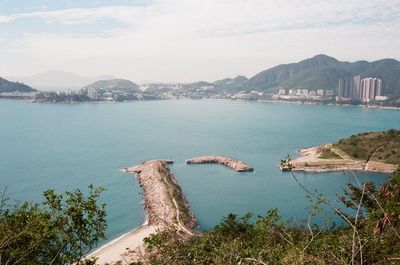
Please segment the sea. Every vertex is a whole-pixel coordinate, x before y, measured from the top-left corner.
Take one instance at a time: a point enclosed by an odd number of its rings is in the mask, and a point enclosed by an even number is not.
[[[312,203],[290,173],[280,171],[277,164],[288,155],[296,158],[298,149],[330,143],[360,132],[387,130],[391,128],[400,129],[400,111],[351,107],[215,100],[138,101],[125,103],[37,104],[15,100],[0,100],[0,190],[6,189],[6,196],[12,201],[42,202],[44,190],[53,189],[61,193],[67,190],[79,189],[86,192],[89,184],[106,188],[100,199],[107,204],[107,240],[111,240],[141,225],[145,218],[140,187],[133,175],[120,172],[122,168],[132,166],[149,159],[172,159],[176,162],[171,167],[199,223],[199,230],[207,230],[218,224],[224,216],[234,213],[240,216],[248,212],[264,216],[270,209],[277,208],[286,221],[300,222],[309,218]],[[311,190],[323,194],[333,205],[341,205],[338,201],[347,183],[373,181],[379,186],[387,180],[388,174],[372,173],[344,173],[304,173],[296,172],[296,176],[301,183]],[[254,167],[254,172],[239,173],[220,165],[186,165],[185,160],[192,157],[211,154],[230,156],[243,161]],[[312,221],[320,225],[328,220],[340,223],[340,219],[326,209],[316,216],[312,215]]]

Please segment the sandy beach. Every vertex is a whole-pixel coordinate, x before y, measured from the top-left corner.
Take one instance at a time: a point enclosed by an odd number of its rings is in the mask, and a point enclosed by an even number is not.
[[[182,191],[178,185],[175,177],[168,167],[174,161],[168,160],[150,160],[133,167],[122,170],[127,173],[134,173],[143,191],[144,206],[146,213],[146,221],[144,225],[114,240],[91,253],[87,258],[98,257],[98,264],[103,264],[116,262],[120,260],[141,260],[141,255],[140,250],[144,250],[144,246],[143,239],[151,235],[168,227],[173,227],[178,231],[188,234],[192,234],[191,229],[197,225],[197,221],[191,211]],[[174,197],[170,194],[178,194],[178,197]],[[185,214],[186,218],[180,217]],[[129,256],[126,255],[129,251]]]
[[[116,262],[119,260],[124,260],[124,254],[131,250],[135,251],[142,250],[143,246],[143,240],[152,234],[156,233],[159,227],[152,225],[142,225],[142,226],[117,238],[105,245],[96,250],[89,255],[88,258],[94,257],[98,257],[97,264],[104,264]],[[140,253],[130,253],[130,258],[140,258]]]

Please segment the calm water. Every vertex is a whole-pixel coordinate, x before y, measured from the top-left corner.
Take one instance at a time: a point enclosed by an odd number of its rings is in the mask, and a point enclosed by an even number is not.
[[[137,102],[114,104],[80,104],[76,105],[48,104],[32,104],[22,101],[0,100],[0,185],[8,187],[8,196],[18,200],[41,201],[43,190],[51,188],[61,191],[77,189],[85,189],[90,183],[107,188],[102,198],[107,204],[109,228],[108,237],[113,238],[141,224],[144,218],[139,187],[132,175],[119,172],[120,168],[134,165],[146,159],[169,158],[176,160],[173,169],[202,228],[207,229],[215,225],[224,216],[231,212],[242,214],[249,211],[264,215],[268,209],[278,207],[285,218],[305,219],[308,215],[306,208],[309,204],[304,194],[288,173],[281,173],[275,164],[287,154],[295,155],[296,149],[334,141],[358,132],[400,128],[400,111],[347,108],[328,106],[314,106],[222,101],[179,101]],[[353,181],[348,174],[340,173],[308,174],[297,173],[300,180],[311,189],[316,188],[334,200],[346,182]],[[187,166],[184,162],[187,158],[206,154],[217,154],[233,156],[250,164],[256,169],[254,173],[237,173],[219,165],[197,165]],[[379,183],[385,182],[386,176],[377,174],[358,174],[362,180],[373,180]]]

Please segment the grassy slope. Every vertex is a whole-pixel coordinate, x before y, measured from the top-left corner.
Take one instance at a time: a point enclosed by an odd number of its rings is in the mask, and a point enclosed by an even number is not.
[[[334,147],[342,150],[350,156],[356,159],[376,161],[394,164],[400,164],[400,131],[392,130],[385,132],[376,132],[364,133],[356,135],[343,139],[342,139],[333,145]]]

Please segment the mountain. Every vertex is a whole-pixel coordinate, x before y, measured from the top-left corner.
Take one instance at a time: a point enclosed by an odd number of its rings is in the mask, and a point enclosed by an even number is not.
[[[82,88],[85,89],[108,90],[116,90],[128,92],[139,92],[140,90],[138,85],[129,80],[121,79],[113,79],[109,80],[105,80],[97,81]]]
[[[37,91],[32,88],[22,83],[18,82],[12,82],[7,80],[0,77],[0,93],[5,92],[17,92],[15,91],[24,92],[32,92]]]
[[[19,80],[33,87],[43,90],[54,90],[71,89],[75,89],[80,88],[85,85],[96,81],[101,80],[113,79],[115,77],[108,75],[93,77],[87,77],[78,75],[70,72],[58,71],[49,71],[29,76],[14,78],[9,78],[12,80]]]
[[[236,90],[236,91],[245,89],[248,81],[248,78],[244,76],[238,76],[235,78],[227,78],[213,82],[213,86],[214,85],[216,89],[221,90]]]
[[[339,79],[361,74],[361,77],[375,77],[383,79],[383,93],[388,96],[400,96],[400,62],[394,59],[384,59],[372,62],[362,61],[352,62],[342,62],[332,57],[320,54],[297,63],[285,64],[279,65],[261,72],[250,78],[246,84],[247,89],[266,91],[271,91],[279,87],[286,88],[336,89]]]

